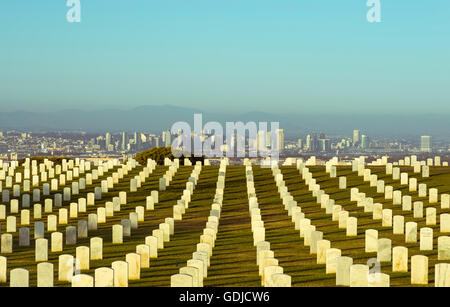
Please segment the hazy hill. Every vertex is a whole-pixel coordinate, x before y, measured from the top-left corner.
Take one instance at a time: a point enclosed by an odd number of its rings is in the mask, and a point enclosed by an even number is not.
[[[186,108],[168,105],[162,106],[144,106],[126,110],[113,109],[91,112],[83,110],[69,110],[50,112],[0,112],[0,130],[49,131],[64,131],[109,132],[133,131],[158,132],[169,129],[176,121],[186,121],[193,127],[193,113],[203,113],[203,123],[214,120],[223,123],[227,121],[240,121],[244,122],[253,121],[280,121],[280,127],[285,129],[287,135],[299,135],[314,132],[322,132],[332,135],[340,134],[351,135],[353,129],[360,129],[362,133],[379,136],[411,136],[427,134],[441,136],[450,136],[448,120],[449,116],[445,114],[406,115],[398,114],[388,115],[364,114],[360,115],[350,114],[328,114],[322,115],[314,114],[273,114],[261,112],[249,112],[240,114],[204,112],[191,108]]]

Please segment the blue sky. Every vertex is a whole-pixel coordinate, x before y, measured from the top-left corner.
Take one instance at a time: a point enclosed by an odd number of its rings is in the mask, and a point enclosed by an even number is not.
[[[412,113],[431,112],[450,112],[450,0],[381,0],[382,23],[368,23],[366,0],[208,0],[109,0],[82,0],[82,23],[67,23],[65,0],[5,0],[0,2],[0,105],[3,111],[24,110],[128,108],[136,106],[169,104],[193,107],[213,111],[229,110],[235,112],[259,111],[283,113],[396,112]]]

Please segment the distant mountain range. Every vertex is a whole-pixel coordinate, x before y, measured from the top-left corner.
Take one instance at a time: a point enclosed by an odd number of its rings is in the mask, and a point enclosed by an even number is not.
[[[11,112],[0,112],[0,130],[13,130],[38,132],[53,131],[80,131],[100,133],[106,132],[137,131],[158,133],[171,128],[172,124],[178,121],[187,121],[193,128],[193,117],[195,113],[203,113],[203,123],[210,121],[217,121],[223,123],[230,121],[234,122],[241,121],[245,123],[249,121],[259,122],[264,121],[268,122],[268,128],[271,121],[279,121],[287,136],[299,136],[313,132],[323,132],[329,135],[352,135],[353,129],[360,129],[362,134],[381,136],[395,136],[414,137],[420,135],[450,136],[449,114],[430,114],[416,115],[394,114],[387,115],[365,114],[275,114],[260,112],[250,112],[239,114],[231,112],[216,113],[212,112],[204,112],[197,109],[165,105],[163,106],[143,106],[127,110],[111,109],[92,112],[75,109],[51,112],[29,112],[25,111]]]

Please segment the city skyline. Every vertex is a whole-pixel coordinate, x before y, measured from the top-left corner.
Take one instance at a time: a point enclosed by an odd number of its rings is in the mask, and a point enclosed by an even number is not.
[[[345,136],[336,137],[327,135],[323,133],[312,132],[305,136],[286,138],[284,129],[277,129],[273,131],[261,130],[256,131],[253,136],[247,135],[245,137],[236,130],[231,138],[231,145],[227,137],[208,130],[201,130],[199,134],[195,132],[190,132],[191,150],[197,136],[201,141],[204,155],[208,158],[218,158],[216,149],[220,147],[223,156],[228,156],[229,152],[238,154],[239,148],[243,148],[244,157],[256,158],[261,159],[276,146],[280,158],[320,155],[342,157],[359,155],[378,156],[382,155],[435,154],[450,156],[450,147],[449,142],[435,141],[429,136],[423,136],[413,141],[377,138],[366,135],[364,131],[356,130],[351,131]],[[61,132],[57,133],[34,133],[0,132],[0,160],[15,160],[39,156],[55,157],[62,156],[115,158],[122,157],[131,157],[140,152],[161,146],[166,147],[171,146],[177,151],[186,152],[184,131],[176,133],[167,130],[159,134],[150,134],[137,131],[130,133],[125,132],[115,133],[94,134]],[[215,147],[214,151],[209,151],[207,146]],[[239,142],[243,142],[244,147],[240,147]],[[360,137],[356,137],[358,133],[362,133]]]

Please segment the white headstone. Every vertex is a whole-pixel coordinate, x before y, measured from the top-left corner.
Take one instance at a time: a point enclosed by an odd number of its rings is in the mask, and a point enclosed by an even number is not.
[[[397,246],[392,249],[392,271],[395,272],[408,272],[408,248],[401,246]]]
[[[352,264],[350,268],[350,287],[368,287],[369,266],[360,264]]]
[[[426,285],[428,284],[428,257],[421,255],[415,255],[411,257],[411,284]]]

